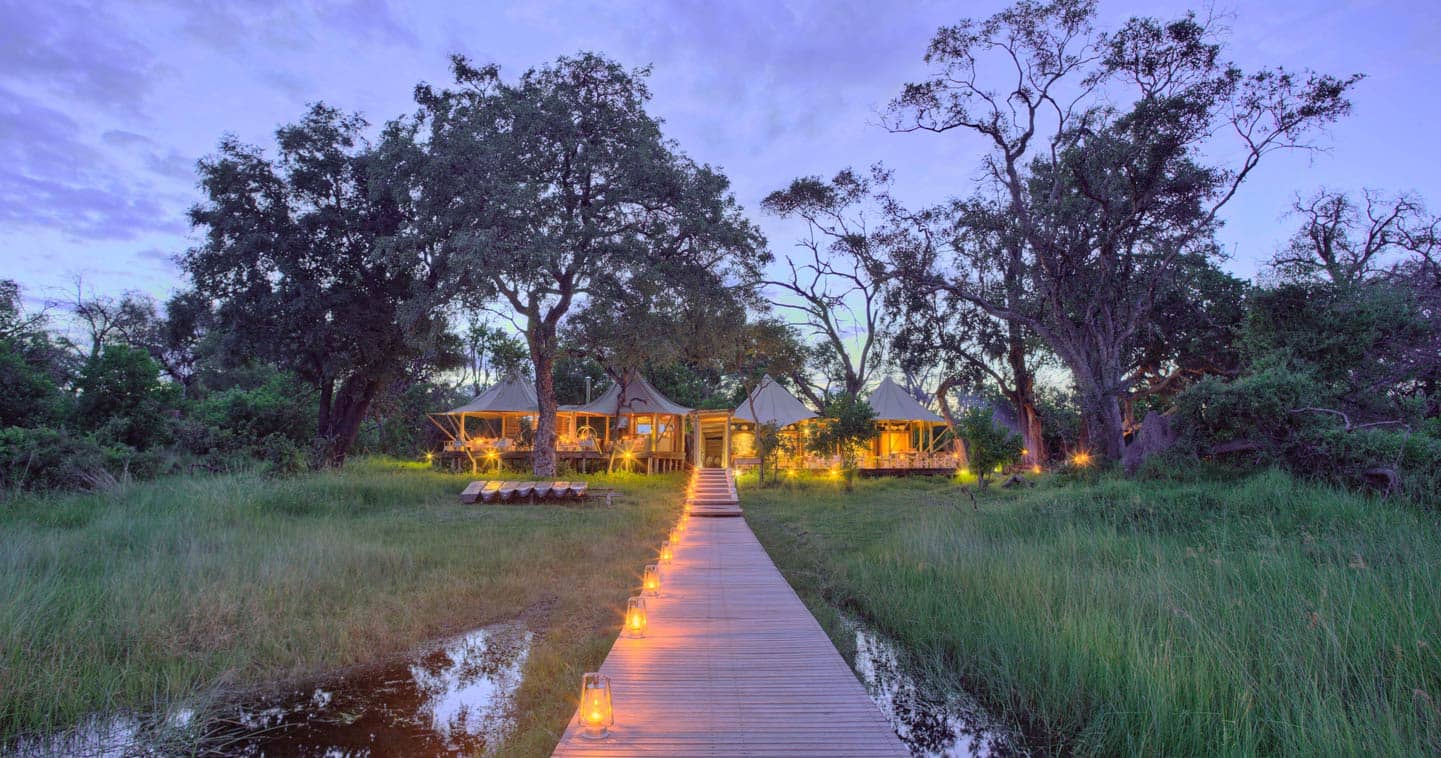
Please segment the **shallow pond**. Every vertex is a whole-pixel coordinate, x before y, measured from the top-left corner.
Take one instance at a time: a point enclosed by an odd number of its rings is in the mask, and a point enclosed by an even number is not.
[[[989,715],[974,699],[962,692],[948,692],[924,680],[907,667],[903,650],[895,643],[854,617],[842,616],[847,628],[855,634],[856,651],[854,667],[871,698],[881,709],[898,735],[915,756],[930,758],[957,758],[971,756],[1016,756],[1025,754],[1014,734]]]
[[[492,750],[510,725],[507,707],[520,679],[533,636],[520,624],[505,624],[473,630],[394,663],[363,668],[346,675],[250,702],[223,704],[210,710],[202,720],[183,710],[162,718],[117,717],[89,723],[66,733],[7,746],[23,756],[121,756],[163,754],[174,752],[247,756],[324,756],[328,758],[395,755],[470,755]]]

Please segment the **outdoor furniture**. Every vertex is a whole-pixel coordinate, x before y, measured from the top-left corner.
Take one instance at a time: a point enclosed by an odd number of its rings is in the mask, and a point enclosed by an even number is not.
[[[548,484],[544,493],[536,493],[544,497],[553,497],[562,498],[566,496],[569,488],[569,482],[561,481],[556,481]]]
[[[583,481],[577,482],[569,482],[568,490],[569,494],[581,500],[587,496],[588,488],[588,483]]]
[[[510,481],[502,483],[496,494],[498,501],[504,501],[509,499],[514,496],[520,486],[521,482]]]
[[[498,499],[502,482],[496,481],[491,481],[486,484],[479,494],[480,502],[488,503],[494,500]]]
[[[489,483],[485,481],[471,481],[463,490],[459,496],[460,502],[466,504],[473,504],[479,499],[482,492]]]

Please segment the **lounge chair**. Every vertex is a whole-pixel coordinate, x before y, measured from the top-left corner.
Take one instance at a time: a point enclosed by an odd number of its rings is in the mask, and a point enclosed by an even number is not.
[[[541,492],[538,488],[537,494],[544,497],[564,498],[568,492],[570,483],[565,481],[554,481],[545,486],[545,491]]]
[[[486,485],[479,494],[480,501],[484,503],[488,503],[498,498],[501,487],[503,483],[498,481],[490,481]]]
[[[588,483],[583,481],[577,482],[569,482],[568,493],[578,499],[582,499],[586,497],[588,489]]]
[[[522,482],[517,485],[514,496],[518,498],[530,497],[536,492],[537,482]]]
[[[459,495],[460,502],[467,504],[472,504],[476,502],[484,489],[489,483],[485,481],[471,481]]]
[[[521,483],[513,481],[502,482],[496,493],[496,497],[497,501],[505,501],[513,497],[516,493]]]

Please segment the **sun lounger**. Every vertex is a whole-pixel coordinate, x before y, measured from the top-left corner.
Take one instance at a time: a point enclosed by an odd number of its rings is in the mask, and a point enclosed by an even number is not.
[[[515,497],[523,498],[532,496],[536,492],[537,482],[523,482],[518,484],[514,494]]]
[[[544,485],[546,491],[537,490],[537,494],[542,497],[561,498],[565,497],[568,492],[570,483],[565,481],[555,481]]]
[[[513,481],[508,481],[502,483],[498,489],[496,495],[497,501],[504,501],[513,497],[516,493],[521,483]]]
[[[583,481],[579,482],[570,482],[568,489],[569,494],[577,498],[582,498],[586,497],[588,489],[588,483]]]
[[[487,486],[488,482],[482,481],[471,481],[459,495],[460,502],[467,504],[472,504],[476,502],[484,488]]]
[[[498,481],[492,481],[486,483],[485,487],[480,491],[479,496],[480,501],[484,503],[488,503],[499,498],[499,493],[503,483]]]

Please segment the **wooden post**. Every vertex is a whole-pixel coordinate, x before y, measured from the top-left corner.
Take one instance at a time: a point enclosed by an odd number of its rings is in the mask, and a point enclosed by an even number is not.
[[[726,469],[730,469],[731,439],[731,431],[732,419],[728,414],[724,421],[723,443],[722,456],[722,468]]]

